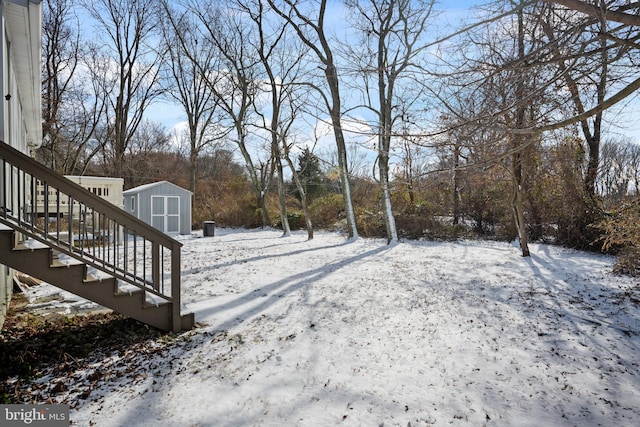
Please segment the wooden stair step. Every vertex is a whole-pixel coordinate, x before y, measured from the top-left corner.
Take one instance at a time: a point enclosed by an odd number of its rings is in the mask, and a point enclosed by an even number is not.
[[[16,242],[17,233],[8,227],[0,230],[0,262],[7,266],[103,306],[163,330],[173,330],[172,317],[173,302],[129,284],[122,284],[107,272],[90,266],[80,260],[58,251],[34,239]],[[187,313],[180,316],[180,325],[184,331],[195,327],[195,317],[193,313]]]

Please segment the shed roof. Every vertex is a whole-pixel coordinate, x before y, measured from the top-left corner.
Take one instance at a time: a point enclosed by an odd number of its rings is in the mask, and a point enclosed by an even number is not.
[[[142,185],[129,189],[123,192],[123,195],[127,195],[142,192],[164,184],[167,184],[187,193],[192,194],[192,192],[168,181],[165,180],[157,182]]]

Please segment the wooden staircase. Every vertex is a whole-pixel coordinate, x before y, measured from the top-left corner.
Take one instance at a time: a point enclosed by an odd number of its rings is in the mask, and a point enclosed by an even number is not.
[[[101,305],[160,329],[176,332],[193,328],[195,324],[194,313],[182,314],[180,310],[180,243],[60,175],[56,174],[8,145],[0,143],[0,263]],[[51,205],[66,208],[66,221],[60,215],[61,208],[51,213]],[[38,203],[38,195],[45,198],[44,203]],[[54,200],[49,200],[49,194],[55,194]]]

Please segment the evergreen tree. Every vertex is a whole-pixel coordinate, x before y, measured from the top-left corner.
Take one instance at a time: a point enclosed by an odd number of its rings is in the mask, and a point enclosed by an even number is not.
[[[309,148],[305,148],[302,153],[298,156],[298,169],[297,171],[308,199],[310,202],[323,195],[327,192],[325,184],[325,180],[326,178],[321,169],[319,159]],[[300,199],[300,195],[297,189],[293,191],[296,198]]]

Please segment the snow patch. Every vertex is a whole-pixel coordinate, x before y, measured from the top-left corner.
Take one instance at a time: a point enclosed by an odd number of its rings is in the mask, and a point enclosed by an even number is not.
[[[385,240],[360,238],[348,242],[338,233],[316,232],[314,240],[307,240],[305,231],[283,238],[279,230],[242,230],[216,229],[216,235],[203,239],[198,236],[182,236],[182,301],[202,327],[177,337],[177,341],[147,355],[129,355],[126,363],[117,357],[98,359],[86,373],[76,372],[75,381],[90,381],[90,370],[110,367],[128,372],[97,385],[86,399],[67,393],[55,397],[74,406],[70,417],[74,425],[122,426],[249,425],[396,425],[551,426],[600,425],[635,426],[640,418],[640,294],[636,280],[611,274],[614,258],[539,244],[530,244],[532,256],[525,259],[509,242],[405,242],[387,246]]]

